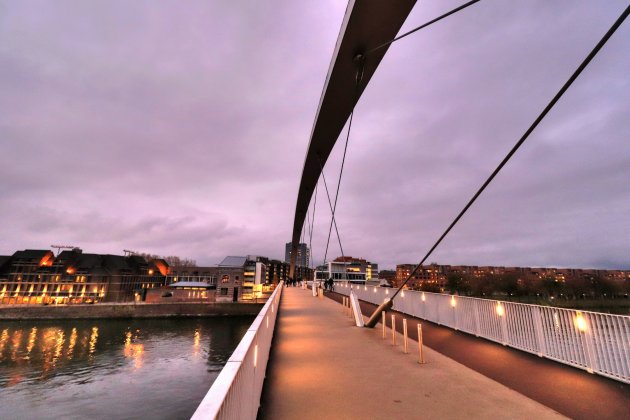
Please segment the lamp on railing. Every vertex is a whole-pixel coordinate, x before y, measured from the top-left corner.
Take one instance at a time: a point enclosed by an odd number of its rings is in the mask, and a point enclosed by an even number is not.
[[[496,311],[497,315],[500,317],[504,316],[505,314],[505,310],[501,303],[502,302],[497,302]]]
[[[574,320],[575,325],[577,329],[581,332],[585,332],[587,329],[587,324],[585,319],[580,311],[578,311]]]

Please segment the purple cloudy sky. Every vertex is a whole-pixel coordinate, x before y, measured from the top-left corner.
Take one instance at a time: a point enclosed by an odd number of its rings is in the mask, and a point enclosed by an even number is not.
[[[195,258],[199,264],[215,264],[226,255],[256,254],[282,258],[291,232],[297,191],[312,124],[346,5],[345,1],[247,1],[8,1],[0,5],[0,254],[58,243],[80,246],[87,252],[122,254],[123,249]],[[524,0],[520,2],[487,0],[393,45],[357,107],[338,207],[338,221],[346,253],[380,263],[381,268],[418,261],[478,187],[624,9],[627,1]],[[430,260],[445,264],[552,266],[619,268],[630,266],[630,22],[624,24]],[[425,0],[419,2],[402,30],[410,29],[458,5],[460,1]],[[317,262],[322,259],[330,213],[319,195],[312,250]],[[339,142],[325,170],[331,183],[338,173],[343,144]],[[340,253],[335,242],[331,244],[333,257]]]

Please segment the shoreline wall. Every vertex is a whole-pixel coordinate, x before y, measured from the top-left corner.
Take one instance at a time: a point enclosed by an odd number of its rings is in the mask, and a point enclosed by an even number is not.
[[[54,306],[56,305],[40,306],[21,305],[0,307],[0,320],[63,319],[87,319],[110,318],[153,318],[186,317],[230,316],[257,315],[264,304],[248,303],[161,303],[157,304],[135,303],[115,304],[99,303],[100,304]]]

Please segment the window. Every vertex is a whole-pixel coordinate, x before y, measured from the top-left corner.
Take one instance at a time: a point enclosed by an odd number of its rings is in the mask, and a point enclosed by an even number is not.
[[[228,283],[230,280],[230,276],[228,275],[223,275],[222,278],[221,282],[224,283]]]
[[[228,294],[228,288],[221,288],[220,291],[220,295],[223,296],[227,296]]]

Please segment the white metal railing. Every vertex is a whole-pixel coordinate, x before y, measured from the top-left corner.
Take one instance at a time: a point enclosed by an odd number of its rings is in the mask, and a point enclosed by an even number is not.
[[[193,415],[192,420],[221,419],[255,419],[257,415],[274,330],[283,283],[281,282],[273,293],[256,318],[233,353]]]
[[[407,314],[528,352],[614,379],[626,383],[630,383],[630,316],[624,316],[502,301],[406,290],[401,292],[394,301],[393,310]],[[336,292],[347,295],[353,290],[360,299],[378,305],[394,294],[394,289],[360,285],[350,285],[346,283],[335,288]]]

